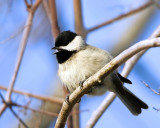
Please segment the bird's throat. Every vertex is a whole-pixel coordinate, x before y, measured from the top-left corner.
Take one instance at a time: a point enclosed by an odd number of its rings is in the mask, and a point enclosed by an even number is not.
[[[68,60],[75,52],[76,54],[76,51],[71,51],[63,50],[57,53],[56,54],[57,60],[59,64],[61,64]]]

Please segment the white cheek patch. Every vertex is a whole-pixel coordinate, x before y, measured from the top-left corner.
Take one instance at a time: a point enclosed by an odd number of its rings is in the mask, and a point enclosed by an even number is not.
[[[65,49],[69,51],[80,50],[85,44],[85,43],[81,36],[77,36],[66,46],[60,46],[60,48]]]

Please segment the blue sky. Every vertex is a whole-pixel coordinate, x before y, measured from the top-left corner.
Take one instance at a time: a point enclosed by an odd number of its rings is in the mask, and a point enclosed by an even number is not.
[[[141,99],[145,101],[149,105],[149,109],[143,111],[141,115],[137,116],[133,116],[121,102],[118,97],[105,112],[96,125],[95,128],[103,128],[108,127],[115,128],[133,128],[138,127],[144,128],[159,127],[160,113],[154,110],[152,107],[159,107],[159,97],[146,88],[139,80],[143,80],[153,88],[158,90],[160,81],[159,77],[160,73],[159,65],[160,61],[159,56],[160,52],[160,48],[153,48],[148,51],[138,62],[129,76],[129,79],[132,81],[133,85],[125,85]],[[49,23],[43,12],[39,9],[34,19],[34,23],[24,55],[18,76],[16,81],[15,88],[16,89],[38,94],[48,95],[48,96],[56,91],[55,83],[57,79],[57,64],[56,59],[53,55],[51,49],[54,43],[51,36]],[[13,38],[5,42],[2,42],[19,30],[22,29],[27,17],[27,13],[23,1],[16,0],[10,4],[5,3],[1,0],[0,3],[2,3],[0,10],[0,76],[0,85],[8,86],[10,82],[14,69],[15,63],[17,59],[17,55],[22,32],[20,32]],[[146,0],[138,1],[140,0],[121,0],[117,1],[109,0],[100,2],[97,0],[82,0],[84,23],[85,27],[88,28],[92,27],[112,18],[117,16],[137,7],[145,2]],[[106,26],[90,33],[86,38],[87,43],[106,50],[111,51],[121,38],[129,35],[127,35],[139,21],[138,19],[138,15],[134,15]],[[57,0],[57,5],[58,19],[61,30],[70,30],[74,31],[74,25],[73,2],[72,0],[64,1],[66,0]],[[82,110],[89,109],[89,112],[82,112],[80,115],[80,120],[81,128],[84,128],[93,111],[95,110],[107,95],[107,94],[98,97],[84,96],[81,101],[80,108]],[[149,37],[159,24],[160,14],[160,9],[155,8],[143,26],[137,37],[133,37],[132,44]],[[17,120],[8,109],[0,118],[0,127],[9,128],[13,124],[17,125],[18,124]],[[24,104],[26,101],[24,97],[16,95],[13,95],[12,100]],[[42,103],[34,99],[31,104],[32,107],[36,107]],[[30,113],[27,116],[22,113],[20,115],[24,119],[28,117]],[[3,95],[5,95],[5,91],[1,91]],[[17,112],[20,112],[16,109]]]

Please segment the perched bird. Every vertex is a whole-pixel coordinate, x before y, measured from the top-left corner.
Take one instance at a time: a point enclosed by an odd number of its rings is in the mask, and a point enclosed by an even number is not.
[[[103,67],[109,62],[111,61],[113,57],[111,56],[109,52],[106,51],[92,46],[86,43],[84,39],[79,35],[73,32],[69,31],[65,31],[61,33],[58,36],[55,41],[55,47],[51,48],[56,50],[55,54],[59,65],[58,74],[62,82],[70,93],[71,93],[88,78],[93,75]],[[102,83],[96,85],[91,88],[88,92],[89,95],[100,95],[104,94],[107,90],[115,93],[126,106],[130,111],[133,115],[137,115],[141,113],[142,108],[146,109],[148,108],[147,104],[142,101],[126,88],[123,85],[123,83],[127,83],[131,84],[131,81],[126,78],[122,76],[115,70],[106,77],[102,82]]]

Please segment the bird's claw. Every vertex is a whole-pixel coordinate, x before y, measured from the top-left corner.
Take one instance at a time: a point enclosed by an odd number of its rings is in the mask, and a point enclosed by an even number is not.
[[[69,95],[67,95],[65,99],[65,102],[69,105],[70,104],[69,99]]]
[[[80,99],[76,102],[79,103],[80,103],[81,99]]]
[[[79,85],[81,90],[83,88],[83,84],[85,81],[84,79],[83,81],[80,81]]]
[[[69,95],[67,95],[65,99],[65,102],[69,105],[70,104],[69,99]],[[80,99],[76,102],[79,103],[80,103],[81,99]]]

